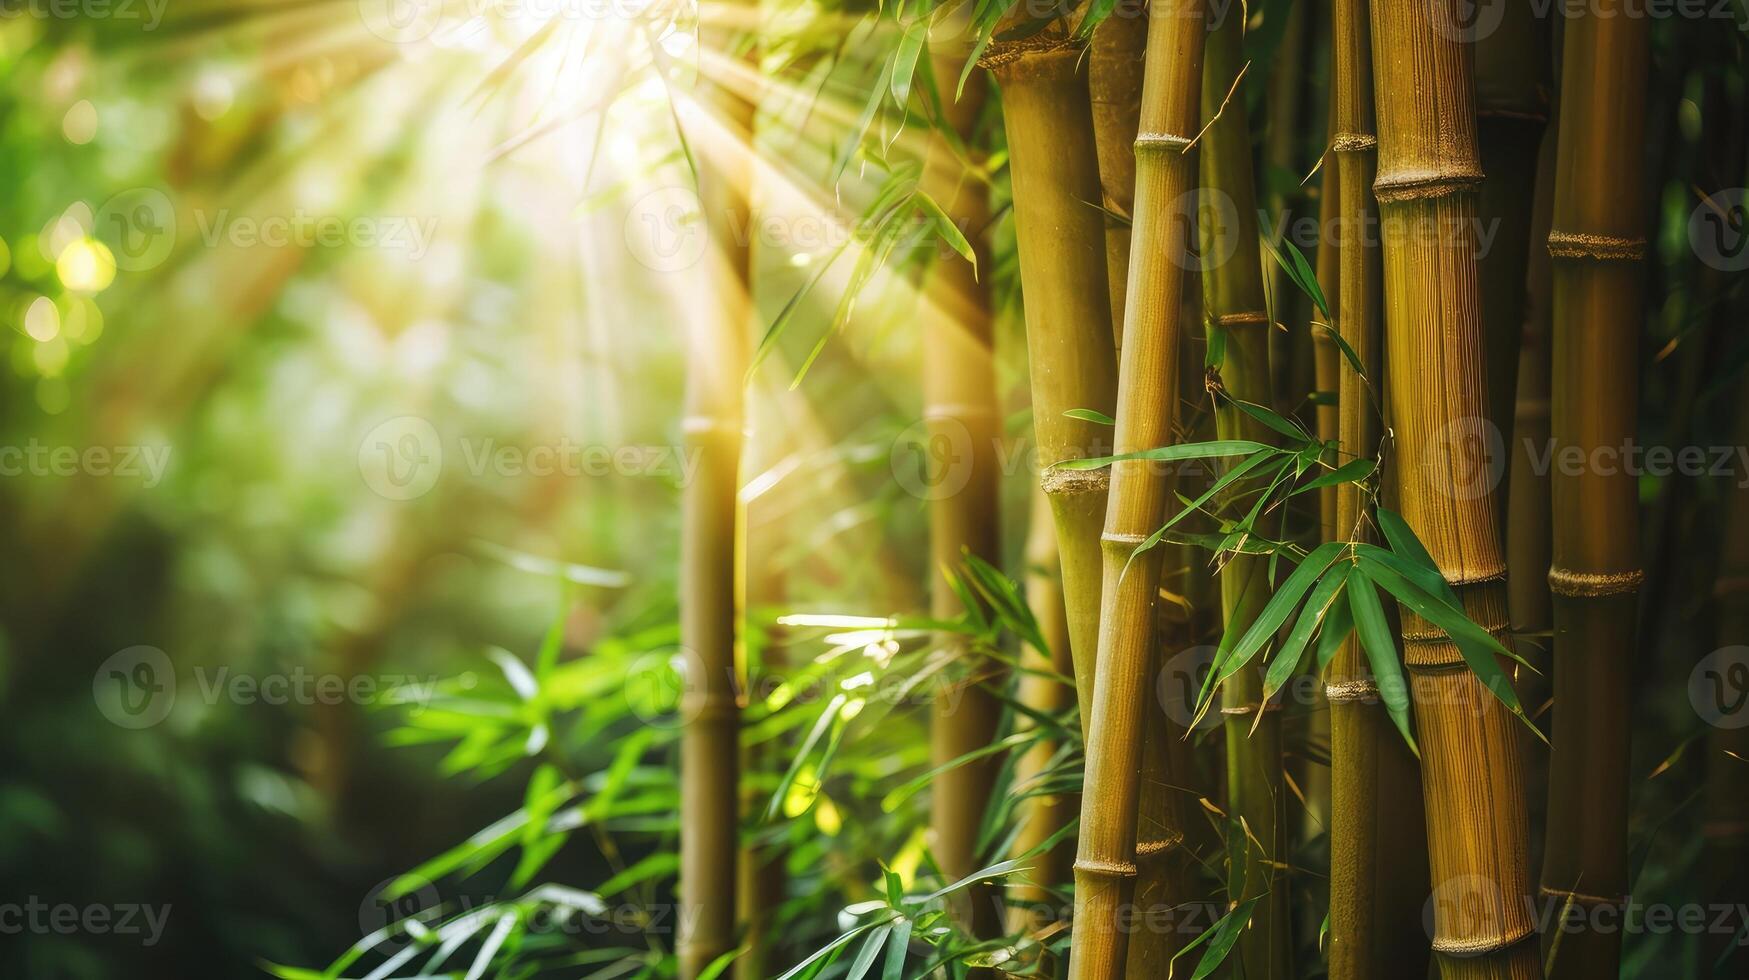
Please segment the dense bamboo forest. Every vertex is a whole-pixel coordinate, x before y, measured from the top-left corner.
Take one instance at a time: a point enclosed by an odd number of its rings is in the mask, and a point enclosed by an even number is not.
[[[888,980],[943,978],[1462,980],[1749,977],[1749,3],[1739,0],[17,0],[0,4],[0,317],[0,719],[0,977],[31,979]]]

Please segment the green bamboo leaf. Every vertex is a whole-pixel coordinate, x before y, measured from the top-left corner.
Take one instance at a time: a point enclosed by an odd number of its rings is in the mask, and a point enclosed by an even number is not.
[[[1405,520],[1390,508],[1380,505],[1376,509],[1377,520],[1391,551],[1414,563],[1442,576],[1437,564]],[[1444,593],[1449,594],[1448,588]]]
[[[851,964],[845,980],[862,980],[868,973],[893,932],[893,926],[889,924],[880,926],[872,932]]]
[[[1212,974],[1225,962],[1237,940],[1248,923],[1256,905],[1264,896],[1257,896],[1241,902],[1214,924],[1176,953],[1169,962],[1169,972],[1172,963],[1205,943],[1208,945],[1192,974],[1192,980],[1202,980]]]
[[[1326,487],[1352,483],[1359,484],[1370,478],[1376,469],[1376,462],[1371,459],[1356,459],[1299,486],[1289,495],[1294,495]]]
[[[1326,615],[1323,629],[1319,633],[1317,651],[1317,666],[1320,673],[1325,670],[1342,644],[1353,631],[1353,621],[1348,602],[1337,602]]]
[[[1299,425],[1264,406],[1240,399],[1228,396],[1228,402],[1245,414],[1260,422],[1271,429],[1292,439],[1297,443],[1313,441],[1311,436]]]
[[[660,851],[650,855],[611,877],[594,890],[596,894],[605,898],[621,893],[643,882],[668,876],[678,871],[680,864],[679,854],[671,851]]]
[[[717,957],[698,975],[697,980],[715,980],[722,975],[733,962],[748,951],[744,946],[729,951]]]
[[[877,921],[861,924],[841,934],[826,946],[821,948],[780,976],[777,980],[792,980],[809,972],[816,964],[837,952],[860,936],[885,924]]]
[[[1300,616],[1270,666],[1265,679],[1262,700],[1266,702],[1281,688],[1294,673],[1315,631],[1338,601],[1340,591],[1345,583],[1351,563],[1340,560],[1329,573],[1323,575],[1309,595]]]
[[[894,58],[890,88],[894,101],[902,112],[908,103],[912,80],[928,29],[927,21],[921,19],[904,27]]]
[[[916,201],[922,209],[929,214],[939,235],[962,257],[972,264],[975,278],[979,273],[976,253],[962,231],[954,222],[950,215],[931,197],[919,190],[916,195]]]
[[[1388,713],[1412,751],[1419,756],[1410,725],[1409,714],[1410,700],[1401,665],[1378,596],[1365,570],[1358,567],[1350,571],[1349,599],[1355,627],[1367,656],[1377,686]]]
[[[1223,665],[1216,685],[1235,674],[1276,634],[1305,594],[1331,564],[1346,545],[1342,542],[1328,542],[1317,547],[1294,570],[1278,588],[1237,645],[1223,660]]]
[[[905,917],[899,919],[895,925],[883,967],[882,980],[903,980],[903,971],[913,925],[911,918]]]
[[[1118,461],[1137,460],[1167,461],[1212,458],[1246,455],[1265,450],[1279,452],[1273,447],[1250,440],[1213,440],[1204,442],[1179,444],[1111,456],[1062,461],[1054,465],[1060,468],[1079,470],[1098,469]]]
[[[1266,238],[1259,236],[1263,246],[1300,289],[1310,297],[1326,319],[1331,319],[1332,315],[1326,299],[1309,264],[1291,241],[1283,239],[1282,243],[1288,250],[1291,258],[1285,256]]]
[[[1541,737],[1541,733],[1523,712],[1510,679],[1496,658],[1493,648],[1501,646],[1486,631],[1458,611],[1429,595],[1390,568],[1364,555],[1360,560],[1369,576],[1411,610],[1447,633],[1459,650],[1466,664],[1489,691],[1510,711]]]
[[[1280,454],[1276,449],[1252,454],[1239,464],[1231,468],[1214,482],[1206,491],[1194,500],[1187,501],[1185,506],[1163,526],[1162,531],[1168,530],[1188,515],[1199,510],[1222,490],[1265,462],[1273,458],[1279,458]],[[1284,458],[1279,464],[1285,466],[1287,462]]]
[[[1115,427],[1116,421],[1111,417],[1095,410],[1089,409],[1075,408],[1062,413],[1066,417]]]
[[[1376,568],[1382,567],[1394,573],[1418,590],[1416,594],[1434,602],[1440,609],[1435,611],[1454,625],[1451,629],[1441,626],[1449,634],[1462,634],[1468,641],[1479,644],[1496,655],[1506,657],[1539,674],[1535,667],[1470,619],[1460,600],[1441,575],[1409,562],[1396,554],[1369,544],[1358,544],[1356,548],[1357,554]],[[1424,618],[1434,619],[1434,616],[1423,614]]]
[[[1314,328],[1323,332],[1329,339],[1333,341],[1350,365],[1361,378],[1370,385],[1365,367],[1358,355],[1346,340],[1340,336],[1339,332],[1334,327],[1327,323],[1317,323]]]
[[[787,792],[816,745],[829,727],[837,720],[840,709],[848,698],[845,694],[839,693],[833,697],[819,717],[794,756],[769,801],[763,819],[770,820],[780,811]]]

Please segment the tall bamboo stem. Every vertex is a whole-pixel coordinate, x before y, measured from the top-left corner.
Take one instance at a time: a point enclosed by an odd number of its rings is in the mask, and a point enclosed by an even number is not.
[[[743,438],[743,382],[752,312],[750,242],[739,230],[750,227],[753,104],[715,86],[706,92],[708,103],[735,140],[728,152],[715,155],[699,169],[699,195],[711,248],[705,263],[707,305],[688,320],[684,441],[698,462],[694,478],[683,488],[680,588],[681,644],[687,650],[681,753],[681,915],[676,947],[682,978],[693,978],[735,947],[739,797],[739,666],[737,662],[737,529],[740,456]]]
[[[1341,646],[1329,666],[1325,694],[1330,706],[1332,787],[1329,971],[1332,980],[1366,980],[1424,974],[1429,950],[1419,920],[1421,897],[1426,890],[1424,818],[1413,758],[1386,715],[1358,639],[1351,635]],[[1365,367],[1368,378],[1383,382],[1381,249],[1369,237],[1378,217],[1372,191],[1377,168],[1368,0],[1334,0],[1334,73],[1336,108],[1332,142],[1341,201],[1338,332]],[[1340,458],[1368,458],[1377,451],[1380,435],[1379,409],[1360,374],[1345,359],[1339,367]],[[1358,486],[1344,483],[1337,488],[1337,525],[1343,539],[1366,538],[1366,503]]]
[[[1319,238],[1315,270],[1320,289],[1333,314],[1339,313],[1342,239],[1340,232],[1341,190],[1337,169],[1339,162],[1332,146],[1321,177],[1319,208]],[[1317,390],[1329,395],[1329,402],[1317,407],[1315,417],[1317,436],[1326,443],[1339,439],[1340,409],[1340,352],[1326,328],[1313,330],[1314,358]],[[1321,540],[1333,540],[1348,532],[1339,526],[1337,516],[1337,492],[1335,487],[1326,487],[1319,490]],[[1330,123],[1326,130],[1333,136],[1337,133],[1335,108],[1338,90],[1334,82],[1331,87]],[[1333,47],[1340,41],[1333,36]],[[1332,59],[1332,76],[1336,72]]]
[[[1749,877],[1749,779],[1745,779],[1749,756],[1749,727],[1714,724],[1707,736],[1704,830],[1708,868],[1706,900],[1714,907],[1742,902]],[[1714,588],[1715,640],[1721,648],[1749,644],[1749,488],[1736,479],[1724,502],[1724,532]],[[1749,385],[1739,384],[1734,432],[1734,445],[1749,445]],[[1703,963],[1713,963],[1737,941],[1735,936],[1713,934],[1703,943]],[[1731,954],[1741,958],[1743,952],[1736,948]],[[1737,711],[1749,710],[1739,704]]]
[[[1143,717],[1153,650],[1154,604],[1160,565],[1158,548],[1136,556],[1135,547],[1165,519],[1167,475],[1145,461],[1122,461],[1111,466],[1111,492],[1102,539],[1104,568],[1097,663],[1075,873],[1075,913],[1069,976],[1076,978],[1115,978],[1123,975],[1128,939],[1121,913],[1131,897],[1136,874],[1137,810]],[[1140,125],[1136,143],[1137,182],[1115,442],[1119,454],[1163,445],[1169,436],[1177,399],[1176,361],[1181,331],[1189,228],[1182,215],[1183,201],[1194,185],[1195,158],[1187,154],[1197,127],[1205,10],[1202,0],[1163,0],[1150,19]]]
[[[1477,133],[1483,177],[1477,200],[1477,215],[1482,233],[1491,236],[1488,248],[1477,256],[1487,357],[1490,417],[1505,430],[1513,416],[1525,300],[1526,266],[1530,251],[1536,163],[1549,108],[1547,76],[1549,49],[1546,27],[1529,3],[1504,3],[1499,26],[1478,36],[1475,46]],[[1509,499],[1509,480],[1503,480],[1498,499],[1503,508]]]
[[[1566,21],[1553,220],[1547,245],[1554,264],[1551,432],[1557,445],[1579,447],[1591,460],[1595,450],[1623,446],[1636,432],[1639,333],[1644,321],[1645,200],[1642,159],[1650,26],[1616,0],[1603,0]],[[1577,473],[1558,467],[1551,476],[1554,545],[1549,581],[1553,602],[1556,698],[1550,766],[1549,827],[1542,878],[1544,894],[1586,908],[1623,905],[1628,888],[1627,833],[1630,662],[1635,653],[1635,616],[1640,583],[1637,478],[1624,467],[1589,466]],[[1560,931],[1550,976],[1584,978],[1618,975],[1621,930]]]
[[[1089,205],[1101,192],[1086,66],[1081,45],[1060,22],[1021,43],[992,42],[983,59],[1001,87],[1013,190],[1015,229],[1019,254],[1040,480],[1055,517],[1077,697],[1084,734],[1090,714],[1099,626],[1099,531],[1105,510],[1109,478],[1102,471],[1078,472],[1050,469],[1060,461],[1102,455],[1111,438],[1107,427],[1065,415],[1070,409],[1091,409],[1110,415],[1117,385],[1105,262],[1106,232],[1099,211]]]
[[[1094,29],[1089,51],[1089,81],[1102,204],[1105,211],[1107,276],[1114,332],[1121,334],[1129,263],[1136,174],[1134,143],[1139,127],[1148,27],[1146,7],[1140,0],[1124,0],[1115,4],[1111,14]]]
[[[971,263],[946,255],[930,271],[922,317],[923,389],[926,425],[932,444],[954,447],[949,472],[939,473],[929,504],[932,615],[949,619],[961,613],[961,601],[949,580],[970,554],[996,565],[1000,562],[997,447],[1000,435],[988,290]],[[943,770],[933,779],[931,823],[933,853],[948,879],[960,879],[981,867],[977,836],[998,774],[996,760],[988,757]],[[987,745],[995,738],[1002,706],[990,687],[996,672],[994,662],[971,663],[938,690],[931,715],[932,763],[938,767]],[[989,268],[983,239],[988,222],[987,188],[937,136],[926,161],[925,188],[979,251],[978,268]],[[985,98],[983,77],[973,75],[960,99],[943,98],[947,126],[968,143]],[[992,889],[976,888],[972,893],[970,929],[980,937],[998,933],[1001,921]],[[954,44],[931,50],[936,78],[955,78],[968,52]],[[956,661],[970,657],[963,636],[942,633],[940,641]]]
[[[1492,493],[1466,490],[1465,432],[1487,413],[1487,383],[1475,251],[1476,188],[1480,181],[1469,53],[1456,39],[1460,17],[1456,0],[1373,0],[1370,10],[1378,130],[1378,173],[1374,187],[1385,229],[1384,282],[1388,390],[1403,514],[1473,619],[1509,644],[1502,561]],[[1443,976],[1450,978],[1531,978],[1541,971],[1528,904],[1526,812],[1517,722],[1466,666],[1458,649],[1444,634],[1405,610],[1403,633],[1420,749],[1433,891],[1434,949]]]
[[[1211,219],[1203,228],[1205,319],[1211,332],[1225,333],[1218,383],[1234,398],[1267,406],[1273,404],[1269,350],[1269,324],[1260,258],[1248,122],[1243,94],[1228,97],[1242,67],[1243,20],[1232,12],[1208,34],[1201,89],[1202,117],[1207,128],[1202,145],[1203,214]],[[1286,794],[1283,777],[1279,704],[1263,705],[1261,671],[1245,668],[1228,679],[1221,692],[1226,738],[1229,815],[1243,821],[1261,853],[1245,847],[1243,888],[1233,901],[1268,895],[1256,907],[1236,951],[1246,977],[1286,978],[1290,968],[1289,897],[1286,878]],[[1223,614],[1230,635],[1241,635],[1269,601],[1271,590],[1267,557],[1233,554],[1220,574]],[[1273,442],[1274,432],[1224,399],[1215,410],[1219,438]]]

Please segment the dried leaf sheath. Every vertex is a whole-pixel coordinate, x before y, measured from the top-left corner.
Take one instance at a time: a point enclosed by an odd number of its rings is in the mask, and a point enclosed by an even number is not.
[[[1203,215],[1203,290],[1209,331],[1225,333],[1222,359],[1215,367],[1228,396],[1264,406],[1273,405],[1269,348],[1269,325],[1258,239],[1256,198],[1244,94],[1230,94],[1242,68],[1243,20],[1231,12],[1208,36],[1201,91]],[[1256,666],[1247,666],[1224,682],[1220,698],[1226,736],[1228,813],[1246,824],[1251,842],[1245,849],[1243,890],[1234,901],[1262,896],[1236,950],[1246,976],[1286,978],[1290,968],[1289,893],[1284,872],[1287,856],[1286,791],[1283,779],[1280,712],[1262,704],[1263,672]],[[1219,575],[1223,614],[1230,635],[1241,635],[1267,604],[1271,595],[1268,557],[1236,553],[1226,559]],[[1278,441],[1272,430],[1222,397],[1215,408],[1218,437],[1269,443]]]
[[[1069,975],[1078,978],[1115,978],[1123,975],[1128,937],[1120,914],[1133,890],[1143,703],[1147,697],[1160,557],[1158,549],[1133,557],[1134,548],[1164,520],[1167,475],[1143,460],[1114,463],[1103,540],[1105,562],[1097,666],[1075,874],[1075,915]],[[1176,358],[1181,332],[1188,226],[1179,216],[1183,198],[1194,187],[1195,157],[1184,152],[1196,130],[1204,28],[1202,0],[1167,0],[1154,10],[1150,23],[1140,131],[1136,142],[1137,186],[1115,446],[1122,453],[1165,444],[1176,405]]]
[[[1557,445],[1586,451],[1624,445],[1636,432],[1639,333],[1644,321],[1645,200],[1642,188],[1649,25],[1614,0],[1606,1],[1566,21],[1553,217],[1547,246],[1553,262],[1552,434]],[[1587,908],[1625,903],[1628,886],[1627,825],[1631,664],[1635,654],[1635,620],[1640,582],[1637,476],[1621,467],[1589,467],[1577,472],[1557,467],[1551,475],[1554,546],[1549,578],[1554,613],[1555,703],[1549,783],[1549,820],[1542,880],[1543,894]],[[1549,975],[1562,978],[1614,976],[1620,971],[1620,930],[1582,930],[1563,934]]]
[[[945,576],[962,567],[967,553],[994,564],[1000,562],[997,443],[1000,436],[988,291],[971,263],[950,254],[936,262],[928,277],[922,313],[925,419],[930,438],[963,450],[949,463],[957,470],[941,476],[929,505],[932,614],[949,619],[963,612],[961,601]],[[931,847],[949,879],[965,877],[983,864],[977,850],[978,832],[996,780],[997,761],[989,757],[947,769],[932,782]],[[939,767],[990,743],[995,737],[1002,709],[990,685],[1000,682],[996,662],[967,662],[935,697],[931,722],[932,764]],[[927,158],[923,186],[980,252],[979,268],[989,267],[983,248],[988,216],[986,183],[966,171],[963,159],[949,150],[939,135]],[[974,76],[957,102],[945,93],[946,122],[964,142],[971,134],[984,101],[983,78]],[[999,933],[1000,921],[992,888],[972,889],[972,921],[964,924],[980,936]],[[962,46],[948,45],[931,52],[937,78],[953,78],[967,55]],[[941,634],[947,653],[959,660],[968,656],[964,636]]]
[[[1474,220],[1480,169],[1476,154],[1474,104],[1468,54],[1457,40],[1460,18],[1456,3],[1418,0],[1373,0],[1370,13],[1379,145],[1375,191],[1385,229],[1384,280],[1387,374],[1402,381],[1389,387],[1403,515],[1475,621],[1508,644],[1503,572],[1492,488],[1469,478],[1466,438],[1488,413]],[[1403,630],[1422,759],[1435,929],[1433,945],[1444,978],[1530,978],[1541,973],[1533,921],[1528,913],[1527,832],[1518,723],[1467,668],[1455,643],[1405,610]]]

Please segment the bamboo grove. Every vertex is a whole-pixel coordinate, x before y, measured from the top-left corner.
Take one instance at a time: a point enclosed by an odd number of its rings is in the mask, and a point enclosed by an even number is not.
[[[677,910],[670,938],[652,927],[623,975],[766,978],[1047,977],[1389,980],[1744,976],[1749,963],[1748,699],[1749,485],[1620,466],[1622,447],[1746,438],[1745,261],[1749,44],[1735,21],[1655,17],[1625,0],[1555,3],[1377,0],[790,3],[751,0],[662,14],[697,36],[690,66],[659,54],[676,148],[661,163],[696,195],[686,228],[705,255],[664,287],[686,298],[673,345],[685,378],[678,431],[699,468],[680,490],[673,705],[620,767],[560,784],[577,798],[675,784],[643,863],[618,861],[614,892],[666,888]],[[770,215],[805,204],[843,235],[824,259],[769,240]],[[1626,925],[1650,905],[1727,909],[1722,926],[1669,935]],[[830,509],[795,502],[811,493],[843,495]],[[597,827],[587,803],[563,832]]]
[[[1484,32],[1455,3],[1367,0],[1223,10],[1192,0],[1055,12],[979,5],[951,31],[946,12],[901,9],[900,65],[926,64],[936,90],[894,107],[931,128],[917,188],[950,248],[921,274],[922,413],[932,437],[964,449],[946,463],[954,488],[929,502],[931,618],[944,625],[969,605],[1020,613],[1020,677],[961,632],[937,633],[947,677],[931,717],[930,849],[948,884],[941,968],[1098,978],[1168,975],[1398,977],[1611,976],[1621,969],[1620,936],[1538,931],[1536,897],[1583,909],[1628,904],[1627,707],[1640,545],[1632,477],[1535,473],[1525,457],[1477,456],[1477,445],[1522,433],[1588,452],[1634,436],[1636,337],[1644,320],[1646,23],[1609,5],[1551,19],[1514,3]],[[1026,590],[990,583],[1000,563],[990,266],[999,234],[1011,234],[1038,467],[1025,536]],[[906,975],[904,899],[890,892],[887,918],[850,931],[787,974],[816,974],[850,954],[849,975]],[[1261,167],[1283,167],[1316,195],[1320,234],[1307,250],[1270,232]],[[1325,105],[1261,145],[1250,114],[1291,93],[1314,45],[1326,49]],[[1297,786],[1282,719],[1315,713],[1328,777]],[[1176,717],[1162,708],[1167,656],[1199,637],[1213,652]],[[1005,156],[1011,224],[993,221],[987,178],[992,133]],[[1327,873],[1297,863],[1293,829],[1319,814]],[[986,820],[1006,780],[1017,832],[996,850]],[[1533,773],[1549,773],[1542,847],[1531,838]],[[682,871],[689,903],[714,905],[703,869]],[[1527,715],[1518,692],[1552,698],[1552,726]],[[1255,56],[1260,31],[1276,29],[1275,78]],[[1304,672],[1321,678],[1307,704],[1284,696]],[[1012,725],[1013,765],[989,751]],[[1200,926],[1178,912],[1213,909]],[[681,962],[696,977],[709,958]]]

